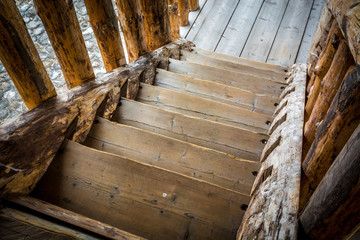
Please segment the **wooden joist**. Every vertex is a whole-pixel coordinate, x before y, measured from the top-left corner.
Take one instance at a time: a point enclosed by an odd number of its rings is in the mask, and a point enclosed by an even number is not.
[[[56,91],[42,63],[38,53],[17,7],[13,0],[5,0],[0,2],[0,59],[7,71],[25,104],[30,109],[34,108],[42,102],[48,99],[56,96]]]

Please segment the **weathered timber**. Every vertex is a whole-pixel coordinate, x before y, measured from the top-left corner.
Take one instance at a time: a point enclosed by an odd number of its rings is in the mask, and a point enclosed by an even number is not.
[[[329,69],[321,84],[321,88],[313,109],[310,116],[304,127],[304,153],[307,153],[315,137],[316,130],[316,126],[322,121],[330,106],[336,93],[344,78],[344,77],[350,66],[354,64],[352,56],[348,48],[345,40],[341,40],[340,44]]]
[[[119,31],[118,22],[113,5],[111,0],[97,1],[99,0],[84,0],[89,18],[89,21],[96,37],[97,41],[102,57],[106,71],[110,71],[127,63],[125,57]]]
[[[189,23],[188,17],[189,15],[189,0],[178,0],[178,6],[179,22],[180,26],[187,26]]]
[[[0,156],[0,179],[1,197],[14,194],[26,194],[30,192],[46,170],[58,149],[65,138],[71,138],[79,143],[84,140],[91,126],[96,114],[110,118],[115,110],[118,103],[120,90],[125,81],[130,77],[143,72],[141,80],[145,82],[156,76],[151,67],[154,62],[166,69],[169,57],[179,58],[180,48],[187,48],[190,43],[182,40],[179,40],[144,56],[134,63],[127,66],[119,68],[107,73],[103,76],[67,92],[64,96],[48,100],[37,107],[14,118],[7,121],[0,126],[0,150],[2,154]]]
[[[195,11],[199,9],[199,0],[188,0],[189,2],[188,1],[189,6],[189,10],[191,11]]]
[[[168,0],[169,7],[168,5],[169,13],[169,14],[171,33],[172,41],[174,41],[179,38],[180,38],[180,29],[178,11],[178,2],[174,0]]]
[[[95,77],[91,63],[77,18],[72,0],[68,1],[62,0],[55,1],[39,0],[34,0],[34,4],[37,12],[43,23],[48,36],[58,60],[68,87],[69,89],[79,85]]]
[[[142,14],[144,18],[143,20],[144,24],[145,36],[148,48],[148,51],[152,51],[170,42],[171,40],[171,33],[169,17],[167,0],[139,0]]]
[[[112,239],[131,240],[139,240],[144,239],[132,234],[109,225],[86,217],[79,214],[62,208],[38,199],[26,196],[27,197],[21,197],[10,199],[11,201],[23,206],[57,219],[73,225],[101,235]]]
[[[272,125],[276,125],[279,120],[286,114],[287,118],[273,130],[268,142],[263,151],[263,164],[253,185],[251,201],[238,231],[237,239],[296,239],[297,234],[298,222],[297,218],[300,187],[301,165],[302,139],[303,135],[301,127],[303,123],[304,113],[306,65],[303,64],[299,65],[294,65],[289,81],[289,87],[295,89],[285,96],[282,102],[287,102],[277,115]]]
[[[302,186],[301,193],[301,198],[302,206],[304,206],[339,153],[360,121],[360,81],[357,77],[357,73],[355,67],[351,67],[351,69],[347,76],[344,80],[331,105],[323,121],[318,127],[316,136],[306,156],[302,165],[303,171],[310,183]]]
[[[118,11],[118,16],[125,41],[129,59],[130,62],[132,62],[148,52],[148,49],[146,41],[145,32],[145,26],[143,21],[143,17],[141,11],[140,4],[139,0],[132,0],[126,1],[120,0],[116,0],[116,3]]]
[[[300,220],[305,231],[312,239],[344,239],[347,235],[351,235],[352,230],[360,223],[360,206],[358,201],[360,194],[360,124],[345,145],[333,164],[324,177],[317,188],[304,211],[301,215]]]
[[[5,0],[0,2],[0,59],[7,71],[17,89],[25,104],[29,109],[34,108],[42,102],[57,95],[56,91],[42,63],[38,53],[17,7],[13,0]]]
[[[312,44],[310,48],[309,55],[308,75],[311,76],[314,70],[316,63],[318,60],[319,56],[322,51],[326,46],[326,39],[331,26],[333,21],[334,21],[331,13],[329,9],[328,3],[326,3],[319,23],[317,29],[313,38]]]

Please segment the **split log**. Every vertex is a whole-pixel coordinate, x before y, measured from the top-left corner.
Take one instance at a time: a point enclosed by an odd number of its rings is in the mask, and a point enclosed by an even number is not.
[[[351,135],[354,130],[360,122],[360,79],[357,78],[357,72],[355,67],[351,67],[347,76],[344,80],[341,87],[337,93],[324,119],[318,128],[316,136],[306,157],[302,165],[303,172],[309,178],[309,182],[308,186],[302,185],[302,202],[307,202],[325,174]]]
[[[333,164],[320,183],[310,200],[300,218],[304,231],[313,239],[345,239],[345,236],[350,235],[352,231],[360,221],[360,206],[359,202],[360,190],[360,124],[345,145]]]
[[[322,82],[321,90],[315,104],[310,116],[304,127],[304,137],[306,140],[305,142],[309,143],[306,147],[304,144],[304,151],[306,154],[310,147],[315,137],[316,129],[317,124],[322,121],[330,106],[336,93],[344,78],[344,77],[350,66],[354,64],[352,56],[348,49],[347,44],[345,40],[341,40],[337,51],[335,55],[330,68],[327,73]]]
[[[199,0],[188,0],[189,2],[189,10],[191,11],[195,11],[199,9]]]
[[[38,53],[17,7],[13,0],[5,0],[0,2],[0,59],[7,71],[17,89],[25,104],[29,109],[33,108],[40,104],[41,102],[53,97],[56,96],[56,91],[43,65]]]
[[[179,18],[178,13],[178,2],[174,0],[168,0],[169,15],[171,32],[172,41],[176,40],[176,39],[180,38]]]
[[[72,0],[67,1],[63,0],[54,1],[40,0],[34,0],[34,4],[37,12],[43,23],[48,36],[58,60],[65,78],[67,85],[69,89],[79,85],[90,79],[95,77],[93,70],[77,18]]]
[[[118,22],[113,5],[111,0],[105,0],[101,1],[95,0],[84,0],[89,18],[89,21],[96,37],[97,41],[102,57],[106,71],[110,71],[127,63],[125,57],[119,31]]]
[[[0,177],[0,198],[20,194],[27,194],[33,189],[48,167],[64,139],[69,138],[77,142],[82,142],[86,137],[96,115],[111,117],[118,103],[120,90],[128,78],[143,72],[141,81],[154,81],[146,78],[156,78],[152,67],[155,63],[166,70],[169,57],[179,58],[181,49],[189,49],[191,43],[184,40],[178,40],[142,57],[134,63],[116,69],[93,81],[88,82],[69,91],[62,97],[50,99],[33,109],[3,123],[0,127]]]
[[[189,14],[189,0],[178,0],[178,6],[179,22],[180,26],[187,26],[189,23],[189,18],[188,20]]]
[[[144,17],[144,22],[145,36],[148,48],[148,51],[152,51],[170,42],[171,40],[171,34],[169,17],[167,0],[139,0],[142,14]]]
[[[132,62],[148,52],[148,50],[145,35],[145,28],[141,11],[139,0],[132,0],[126,1],[120,0],[116,0],[116,3],[118,11],[118,16],[123,33],[130,62]]]

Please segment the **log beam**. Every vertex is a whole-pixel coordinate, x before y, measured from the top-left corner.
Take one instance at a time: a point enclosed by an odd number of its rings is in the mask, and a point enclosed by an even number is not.
[[[199,9],[199,0],[188,0],[189,2],[189,10],[191,11],[195,11]]]
[[[180,38],[180,34],[178,10],[178,2],[174,0],[168,0],[169,15],[171,32],[172,41],[174,41],[179,38]]]
[[[88,53],[85,44],[75,11],[72,0],[67,1],[63,0],[50,1],[44,0],[34,0],[34,4],[37,12],[43,23],[48,36],[58,60],[66,81],[67,85],[69,89],[79,85],[95,77]]]
[[[13,0],[5,0],[0,2],[0,59],[7,71],[25,104],[30,109],[34,108],[42,102],[57,95],[56,91],[46,71],[28,31],[25,24],[15,3]]]
[[[119,31],[118,22],[113,5],[111,0],[105,0],[101,1],[95,0],[84,0],[89,18],[89,21],[96,37],[97,41],[102,57],[106,71],[110,71],[127,63],[125,57]]]
[[[189,23],[188,17],[189,15],[189,4],[188,0],[178,0],[178,6],[179,22],[180,26],[187,26]]]

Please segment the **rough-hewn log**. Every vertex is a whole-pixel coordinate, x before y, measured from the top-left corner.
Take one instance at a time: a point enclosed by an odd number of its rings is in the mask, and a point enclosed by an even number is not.
[[[302,138],[302,128],[298,128],[303,124],[304,113],[306,64],[296,65],[289,79],[288,89],[295,89],[285,96],[280,105],[287,103],[278,114],[272,124],[274,129],[264,149],[262,158],[266,161],[264,161],[255,181],[252,190],[252,198],[239,229],[237,239],[296,239],[298,223],[297,218],[300,186],[301,166]],[[287,116],[286,120],[279,124],[284,115]]]
[[[325,42],[329,31],[333,21],[332,19],[332,15],[329,9],[328,2],[324,7],[324,9],[321,18],[314,36],[312,44],[310,48],[309,55],[308,75],[311,76],[314,70],[315,65],[318,60],[320,54],[325,46]]]
[[[25,24],[15,3],[13,0],[5,0],[0,2],[0,58],[24,102],[29,109],[34,108],[42,102],[52,97],[56,96],[56,91],[43,65],[33,42],[32,41]]]
[[[125,57],[119,31],[118,22],[113,5],[111,0],[105,0],[101,1],[97,0],[84,0],[89,17],[89,21],[96,37],[97,41],[102,57],[106,71],[110,71],[127,63]]]
[[[44,173],[55,155],[64,139],[69,138],[77,142],[82,142],[86,137],[96,115],[111,117],[118,103],[120,90],[126,80],[130,77],[141,73],[141,81],[150,83],[155,76],[153,69],[155,63],[166,70],[169,56],[179,59],[180,49],[189,49],[190,42],[179,40],[144,56],[134,63],[119,68],[105,74],[101,77],[68,91],[64,96],[50,99],[33,109],[7,121],[0,126],[0,178],[0,198],[6,196],[29,193]]]
[[[333,162],[360,121],[360,79],[357,78],[356,67],[351,67],[347,76],[344,80],[331,105],[324,119],[318,128],[316,136],[306,157],[302,165],[302,168],[310,183],[302,186],[302,202],[306,202],[310,197]]]
[[[116,3],[118,11],[118,17],[120,21],[122,32],[123,32],[127,50],[130,63],[133,62],[141,56],[147,53],[148,51],[145,34],[145,28],[141,11],[139,0],[132,0],[126,1],[120,0],[116,0]]]
[[[189,4],[188,0],[178,0],[178,6],[179,22],[180,26],[187,26],[189,23],[189,18],[188,20],[189,12]]]
[[[199,0],[188,0],[189,2],[189,10],[191,11],[195,11],[199,9]]]
[[[304,151],[306,154],[310,147],[315,137],[316,129],[317,124],[321,122],[329,108],[338,89],[341,84],[344,77],[350,66],[354,64],[352,56],[348,48],[345,40],[341,40],[337,51],[334,57],[332,64],[322,82],[320,92],[310,116],[304,127],[304,136],[308,145],[304,145]]]
[[[50,1],[44,0],[34,0],[34,4],[37,12],[43,23],[46,31],[58,60],[65,78],[68,88],[72,88],[81,84],[90,79],[94,78],[94,74],[82,34],[75,11],[72,0],[67,1],[63,0]]]
[[[171,36],[173,41],[179,38],[180,38],[180,34],[178,10],[178,2],[174,0],[168,0],[169,15],[171,32]]]
[[[170,42],[171,40],[171,33],[169,16],[168,9],[168,4],[167,0],[140,0],[141,11],[144,17],[144,23],[145,35],[148,48],[148,51],[152,51]]]
[[[309,203],[301,215],[300,220],[305,231],[312,239],[343,239],[360,223],[360,206],[359,202],[360,190],[360,124],[345,145],[333,164],[320,183],[310,200]]]

